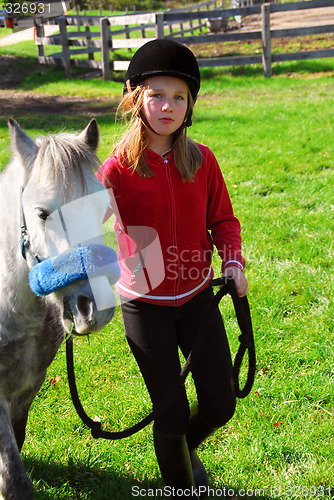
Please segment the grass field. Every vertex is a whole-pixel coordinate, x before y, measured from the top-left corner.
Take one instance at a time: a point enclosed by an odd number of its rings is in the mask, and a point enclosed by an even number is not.
[[[254,387],[247,399],[238,401],[236,414],[227,426],[208,439],[198,451],[208,470],[216,498],[232,498],[232,490],[242,498],[334,498],[334,392],[333,388],[334,366],[333,338],[334,328],[333,284],[334,178],[334,123],[333,60],[275,66],[273,79],[263,80],[260,69],[252,68],[232,71],[203,71],[202,87],[190,136],[209,145],[219,160],[232,200],[235,212],[242,224],[243,245],[250,287],[249,295],[257,348],[257,371]],[[30,414],[23,454],[24,463],[35,486],[37,499],[129,500],[136,497],[152,496],[152,488],[162,487],[151,439],[151,426],[126,440],[111,442],[95,441],[76,415],[70,400],[66,377],[64,348],[61,348],[35,401]],[[79,389],[85,407],[90,416],[100,416],[104,427],[115,430],[129,426],[150,411],[150,402],[143,382],[124,338],[119,310],[115,318],[101,334],[75,341],[75,358]],[[68,83],[61,72],[56,72],[41,80],[34,72],[18,86],[22,91],[94,97],[101,96],[116,104],[122,90],[122,83],[74,79]],[[18,109],[14,116],[32,136],[64,129],[79,130],[86,125],[91,112],[88,106],[70,117],[64,112],[38,114]],[[101,132],[100,157],[105,159],[119,130],[112,112],[101,111],[97,117]],[[230,300],[225,297],[221,307],[234,355],[238,344],[238,333]],[[6,128],[7,112],[0,112],[1,167],[4,168],[9,158],[9,143]],[[190,401],[195,398],[193,386],[190,378],[187,383]],[[214,265],[218,273],[219,263],[215,259]]]

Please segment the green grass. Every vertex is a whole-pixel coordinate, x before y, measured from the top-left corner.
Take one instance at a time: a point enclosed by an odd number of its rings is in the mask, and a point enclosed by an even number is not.
[[[249,490],[242,498],[329,498],[329,486],[334,490],[333,430],[334,400],[333,380],[334,374],[333,336],[334,326],[333,285],[334,173],[333,60],[276,65],[273,79],[264,80],[258,68],[203,71],[203,83],[190,136],[209,145],[217,156],[227,183],[236,215],[240,218],[250,288],[249,293],[257,350],[257,372],[254,386],[248,398],[238,401],[236,414],[226,427],[208,439],[198,450],[208,470],[213,487]],[[126,440],[111,442],[95,441],[76,415],[69,397],[63,346],[48,372],[47,378],[32,406],[23,453],[24,464],[35,485],[37,499],[56,499],[131,500],[133,487],[148,488],[163,487],[152,446],[151,426]],[[137,421],[150,411],[150,401],[144,384],[124,338],[120,314],[118,310],[115,319],[99,334],[86,339],[75,339],[75,361],[79,388],[84,406],[91,417],[99,416],[105,428],[120,430]],[[40,78],[32,73],[19,87],[43,93],[107,97],[115,103],[122,91],[122,83],[75,79],[67,82],[60,71],[53,77]],[[34,115],[18,110],[19,121],[33,137],[49,131],[82,129],[89,118],[86,108],[74,115]],[[105,158],[118,131],[113,113],[101,113],[98,117],[101,132],[100,157]],[[221,306],[234,356],[238,344],[238,333],[230,301],[225,297]],[[9,156],[5,114],[0,114],[1,168],[5,166]],[[192,382],[189,378],[187,385],[191,401],[195,397]],[[218,272],[218,259],[213,263]]]
[[[1,28],[0,31],[0,39],[11,34],[14,31],[10,28]]]

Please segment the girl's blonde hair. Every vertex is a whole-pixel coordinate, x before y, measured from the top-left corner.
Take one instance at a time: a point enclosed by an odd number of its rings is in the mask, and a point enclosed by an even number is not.
[[[144,85],[138,85],[135,90],[126,93],[118,107],[117,113],[122,112],[122,120],[128,123],[127,130],[116,144],[111,152],[111,156],[116,156],[122,160],[135,172],[144,177],[150,177],[154,175],[146,160],[145,150],[148,146],[148,140],[145,126],[141,117],[145,87]],[[173,151],[175,164],[182,178],[186,180],[192,181],[202,162],[202,154],[198,145],[186,135],[186,127],[184,127],[181,132],[176,132],[174,136]],[[186,116],[192,113],[194,104],[190,92],[188,92],[188,108]]]

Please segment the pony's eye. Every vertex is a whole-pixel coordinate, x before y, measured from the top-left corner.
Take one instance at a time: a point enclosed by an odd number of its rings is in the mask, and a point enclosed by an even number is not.
[[[37,214],[40,219],[45,221],[48,217],[49,215],[47,211],[41,208],[37,208],[37,210],[36,208]]]

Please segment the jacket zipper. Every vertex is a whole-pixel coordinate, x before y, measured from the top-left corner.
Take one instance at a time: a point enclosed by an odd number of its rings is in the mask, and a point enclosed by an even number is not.
[[[176,215],[175,200],[174,193],[171,176],[168,166],[169,164],[168,158],[165,158],[164,161],[167,180],[169,190],[171,209],[171,219],[172,239],[173,247],[177,250],[177,243],[176,222]],[[174,291],[174,295],[176,298],[178,288],[180,271],[179,266],[179,259],[177,254],[177,263],[176,261],[177,269],[177,279],[175,280]],[[177,300],[175,297],[175,305],[177,305]]]

